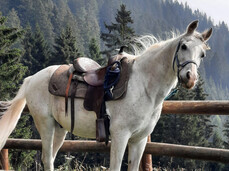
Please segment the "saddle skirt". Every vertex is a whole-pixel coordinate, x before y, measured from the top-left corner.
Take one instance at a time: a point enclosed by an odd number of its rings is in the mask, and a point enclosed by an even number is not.
[[[65,97],[65,93],[67,88],[68,79],[69,79],[68,75],[69,69],[73,66],[71,65],[61,65],[53,74],[50,80],[49,85],[49,91],[52,95]],[[79,81],[77,85],[76,91],[75,94],[75,98],[85,98],[86,93],[88,86],[88,85],[83,82],[81,82]],[[71,84],[69,90],[69,98],[73,89],[73,84]]]

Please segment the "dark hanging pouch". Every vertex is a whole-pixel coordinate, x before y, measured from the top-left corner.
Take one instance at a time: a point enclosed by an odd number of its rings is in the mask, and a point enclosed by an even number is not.
[[[99,118],[101,119],[96,119],[96,129],[97,127],[96,132],[96,140],[99,142],[104,142],[106,139],[106,133],[104,123],[104,118]]]
[[[107,131],[106,129],[107,129],[105,125],[105,117],[106,113],[105,102],[104,99],[101,105],[99,117],[97,117],[96,124],[97,129],[95,130],[97,130],[96,133],[96,140],[100,142],[105,142],[107,140],[107,136],[108,136],[108,141],[109,139],[109,135],[107,135]]]
[[[106,114],[104,117],[104,122],[106,137],[105,144],[108,145],[110,132],[109,130],[110,124],[110,116]]]

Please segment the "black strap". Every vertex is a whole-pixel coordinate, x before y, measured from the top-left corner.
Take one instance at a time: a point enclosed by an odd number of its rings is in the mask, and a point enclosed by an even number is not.
[[[185,63],[179,64],[179,68],[180,67],[183,69],[187,64],[192,63],[196,65],[197,65],[196,62],[192,61],[193,60],[189,60],[187,61],[183,62]]]
[[[100,111],[100,118],[104,118],[104,124],[106,137],[105,142],[106,146],[107,145],[109,141],[109,137],[110,133],[109,131],[110,123],[110,117],[106,112],[106,107],[105,100],[103,100]]]
[[[178,52],[180,48],[181,42],[181,41],[180,39],[178,46],[177,46],[175,54],[173,60],[173,69],[175,72],[175,66],[174,68],[175,65],[175,61],[178,65],[179,61],[178,56]]]

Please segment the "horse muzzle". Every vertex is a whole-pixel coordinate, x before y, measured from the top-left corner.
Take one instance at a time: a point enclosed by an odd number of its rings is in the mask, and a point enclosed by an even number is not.
[[[183,86],[184,87],[188,89],[190,89],[194,87],[196,82],[197,82],[197,75],[189,71],[188,70],[185,74],[181,74],[179,78],[180,78],[180,81]]]

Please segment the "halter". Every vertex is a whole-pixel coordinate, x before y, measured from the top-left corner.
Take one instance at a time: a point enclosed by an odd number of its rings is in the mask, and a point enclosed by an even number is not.
[[[175,61],[177,65],[177,75],[178,81],[180,84],[181,80],[179,76],[181,70],[187,65],[191,63],[195,64],[197,67],[197,63],[192,60],[188,60],[181,64],[180,63],[179,59],[178,58],[178,52],[180,49],[181,41],[180,39],[178,46],[177,46],[173,61],[173,70],[175,73]]]

